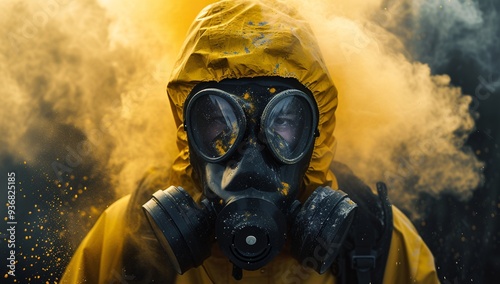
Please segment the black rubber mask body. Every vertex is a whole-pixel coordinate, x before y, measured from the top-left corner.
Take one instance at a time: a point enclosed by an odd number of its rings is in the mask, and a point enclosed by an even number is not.
[[[273,259],[281,250],[289,232],[292,240],[292,254],[321,274],[331,265],[351,223],[355,205],[340,191],[334,191],[327,187],[319,187],[303,205],[296,200],[313,151],[314,140],[317,135],[318,113],[316,103],[308,91],[294,80],[273,80],[267,79],[230,80],[219,83],[208,83],[197,86],[186,100],[185,112],[185,123],[190,151],[190,160],[197,180],[203,188],[204,197],[198,206],[181,187],[174,187],[155,193],[150,201],[144,205],[145,212],[159,240],[179,273],[201,264],[210,254],[210,243],[215,239],[223,252],[235,266],[235,278],[241,277],[241,268],[248,270],[258,269]]]
[[[302,185],[303,178],[311,157],[317,121],[317,112],[315,104],[311,97],[289,85],[275,84],[236,83],[232,82],[228,84],[217,84],[217,89],[205,88],[193,96],[186,107],[186,125],[191,153],[191,163],[203,186],[204,194],[213,205],[216,212],[215,233],[219,246],[234,265],[248,270],[255,270],[269,262],[282,248],[285,242],[291,208]],[[217,128],[216,133],[210,129]]]

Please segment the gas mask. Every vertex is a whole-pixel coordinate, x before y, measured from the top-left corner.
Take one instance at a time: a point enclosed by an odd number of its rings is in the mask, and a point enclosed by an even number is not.
[[[319,273],[325,272],[333,263],[351,225],[356,206],[342,191],[319,186],[302,205],[297,199],[298,194],[303,188],[303,180],[313,151],[315,139],[318,135],[318,111],[316,103],[309,90],[293,79],[273,78],[253,78],[199,84],[186,99],[184,110],[184,126],[187,133],[190,152],[190,161],[197,181],[203,189],[202,199],[197,203],[181,186],[174,186],[156,192],[143,208],[156,236],[179,275],[193,267],[199,266],[210,254],[212,244],[216,241],[221,250],[233,265],[233,276],[237,279],[241,278],[242,269],[256,270],[270,262],[282,249],[286,240],[290,241],[291,254],[301,263],[311,267]]]

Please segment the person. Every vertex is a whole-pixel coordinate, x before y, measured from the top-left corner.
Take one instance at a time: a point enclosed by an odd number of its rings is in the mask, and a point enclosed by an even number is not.
[[[134,193],[118,200],[105,211],[79,246],[64,273],[61,283],[370,283],[438,283],[433,256],[409,220],[395,207],[389,203],[385,184],[377,183],[375,192],[352,173],[347,166],[334,161],[335,139],[333,135],[337,102],[337,91],[326,67],[312,30],[296,11],[277,1],[224,0],[203,9],[192,25],[168,84],[167,91],[177,129],[178,156],[169,169],[156,168],[148,172]]]

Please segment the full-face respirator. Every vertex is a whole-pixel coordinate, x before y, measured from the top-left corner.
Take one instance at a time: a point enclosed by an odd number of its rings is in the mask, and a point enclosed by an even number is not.
[[[302,205],[296,198],[303,187],[303,179],[311,158],[315,139],[318,135],[318,111],[316,103],[309,91],[295,80],[239,79],[198,85],[187,98],[184,108],[184,127],[187,134],[190,151],[190,163],[203,192],[202,198],[197,203],[181,186],[173,186],[156,192],[143,208],[157,238],[178,273],[182,274],[189,269],[200,265],[210,256],[212,244],[216,241],[220,249],[233,265],[233,277],[241,279],[241,269],[256,270],[267,264],[283,249],[286,240],[290,241],[291,254],[301,263],[311,267],[319,273],[324,273],[333,263],[352,223],[356,206],[342,191],[319,186]]]

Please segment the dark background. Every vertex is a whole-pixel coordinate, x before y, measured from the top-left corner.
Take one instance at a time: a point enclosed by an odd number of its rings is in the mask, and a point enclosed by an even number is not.
[[[425,214],[422,219],[414,220],[415,225],[434,254],[440,279],[444,283],[496,283],[500,277],[500,115],[500,19],[497,14],[500,10],[500,1],[484,0],[480,1],[457,1],[477,8],[477,14],[467,11],[455,11],[444,1],[430,1],[429,13],[421,13],[418,17],[406,16],[405,29],[393,27],[392,30],[402,38],[415,59],[430,65],[433,74],[448,74],[451,78],[451,84],[462,88],[463,93],[471,95],[473,100],[470,106],[476,121],[476,129],[470,134],[467,144],[485,164],[484,173],[484,184],[474,191],[471,199],[464,201],[452,194],[443,193],[437,199],[423,194],[418,205]],[[404,32],[409,30],[413,30],[411,36]],[[481,21],[472,20],[481,17]]]
[[[414,59],[429,64],[434,74],[449,74],[453,85],[461,87],[464,93],[473,96],[471,108],[476,121],[476,129],[470,134],[466,147],[470,147],[485,164],[484,173],[484,183],[474,191],[470,199],[462,200],[453,194],[443,193],[437,197],[422,195],[417,207],[424,213],[414,223],[435,256],[439,277],[443,283],[491,283],[500,278],[500,67],[500,18],[496,16],[500,8],[500,1],[484,0],[469,2],[478,7],[484,21],[476,25],[457,20],[453,23],[453,11],[447,10],[439,11],[439,2],[444,5],[447,1],[436,1],[435,11],[417,16],[406,15],[404,27],[390,27],[405,43]],[[62,122],[53,124],[49,141],[43,130],[35,130],[27,133],[24,139],[32,139],[48,145],[37,160],[51,162],[32,164],[16,158],[16,153],[0,156],[0,184],[7,184],[7,172],[15,170],[18,182],[16,219],[23,220],[16,227],[17,256],[16,277],[20,283],[52,283],[58,280],[82,236],[79,232],[88,230],[101,212],[114,198],[112,191],[97,190],[108,187],[105,169],[91,159],[78,159],[86,153],[78,150],[78,142],[85,140],[85,135],[75,128]],[[53,177],[53,162],[63,161],[69,158],[76,164],[73,170],[64,174],[60,181]],[[3,257],[6,248],[4,224],[2,220],[0,245]],[[1,258],[0,263],[2,278],[6,260]],[[3,205],[0,209],[2,219],[6,214],[6,209]],[[451,25],[443,25],[446,20],[452,21]],[[49,107],[40,102],[40,108]],[[48,147],[54,143],[61,146]],[[414,31],[409,37],[408,30]],[[386,1],[390,7],[392,1]]]

